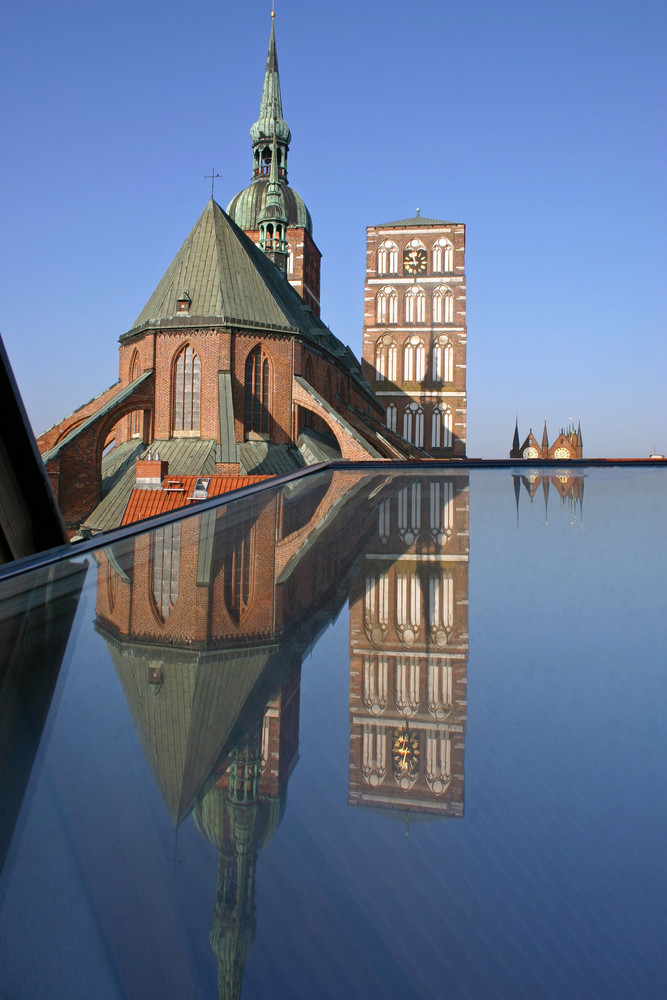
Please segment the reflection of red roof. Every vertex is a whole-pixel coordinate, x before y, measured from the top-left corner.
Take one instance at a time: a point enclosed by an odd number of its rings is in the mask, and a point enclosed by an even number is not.
[[[208,491],[207,498],[215,497],[256,483],[273,477],[266,475],[213,475],[207,476],[185,475],[168,475],[162,482],[161,488],[143,489],[133,488],[120,525],[126,525],[150,517],[180,508],[197,504],[198,500],[191,499],[198,479],[208,480]]]

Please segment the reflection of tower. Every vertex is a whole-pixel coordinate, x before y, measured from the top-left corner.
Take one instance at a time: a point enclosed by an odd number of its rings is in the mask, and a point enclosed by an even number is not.
[[[350,598],[350,803],[397,810],[407,819],[422,815],[463,816],[464,788],[464,747],[468,642],[468,478],[462,475],[418,475],[396,481],[379,506],[377,530]]]
[[[304,653],[337,614],[347,594],[348,582],[370,526],[362,510],[368,477],[355,471],[318,474],[236,503],[173,522],[98,553],[97,631],[103,636],[122,685],[149,766],[175,828],[194,810],[196,826],[218,850],[218,887],[210,941],[217,960],[219,997],[239,997],[245,962],[253,943],[255,930],[254,890],[257,855],[279,826],[286,799],[287,783],[298,758],[300,669]],[[367,489],[384,484],[382,474]],[[342,518],[348,530],[339,532]]]

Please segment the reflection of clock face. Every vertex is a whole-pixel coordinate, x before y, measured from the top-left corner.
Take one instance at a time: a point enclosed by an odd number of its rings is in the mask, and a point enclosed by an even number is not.
[[[427,257],[425,249],[421,248],[408,247],[404,252],[404,272],[413,275],[425,273],[426,269]]]
[[[418,733],[412,732],[406,728],[398,728],[394,730],[392,742],[392,756],[395,771],[399,774],[405,774],[412,777],[418,772],[420,750]]]

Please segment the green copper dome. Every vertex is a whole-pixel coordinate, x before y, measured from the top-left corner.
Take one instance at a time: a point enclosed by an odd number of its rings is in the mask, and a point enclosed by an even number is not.
[[[257,230],[266,205],[267,189],[269,185],[269,177],[256,180],[232,198],[227,208],[227,213],[243,231]],[[309,212],[303,200],[296,190],[286,184],[281,184],[282,194],[289,227],[304,227],[312,237],[312,220]]]

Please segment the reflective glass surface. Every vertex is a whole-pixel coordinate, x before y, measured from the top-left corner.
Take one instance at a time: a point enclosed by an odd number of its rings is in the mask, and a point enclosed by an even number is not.
[[[667,502],[662,469],[474,470],[449,466],[424,472],[329,470],[169,524],[0,582],[1,703],[0,996],[9,998],[372,997],[429,998],[663,998],[667,981],[664,843],[667,826],[665,578]]]

